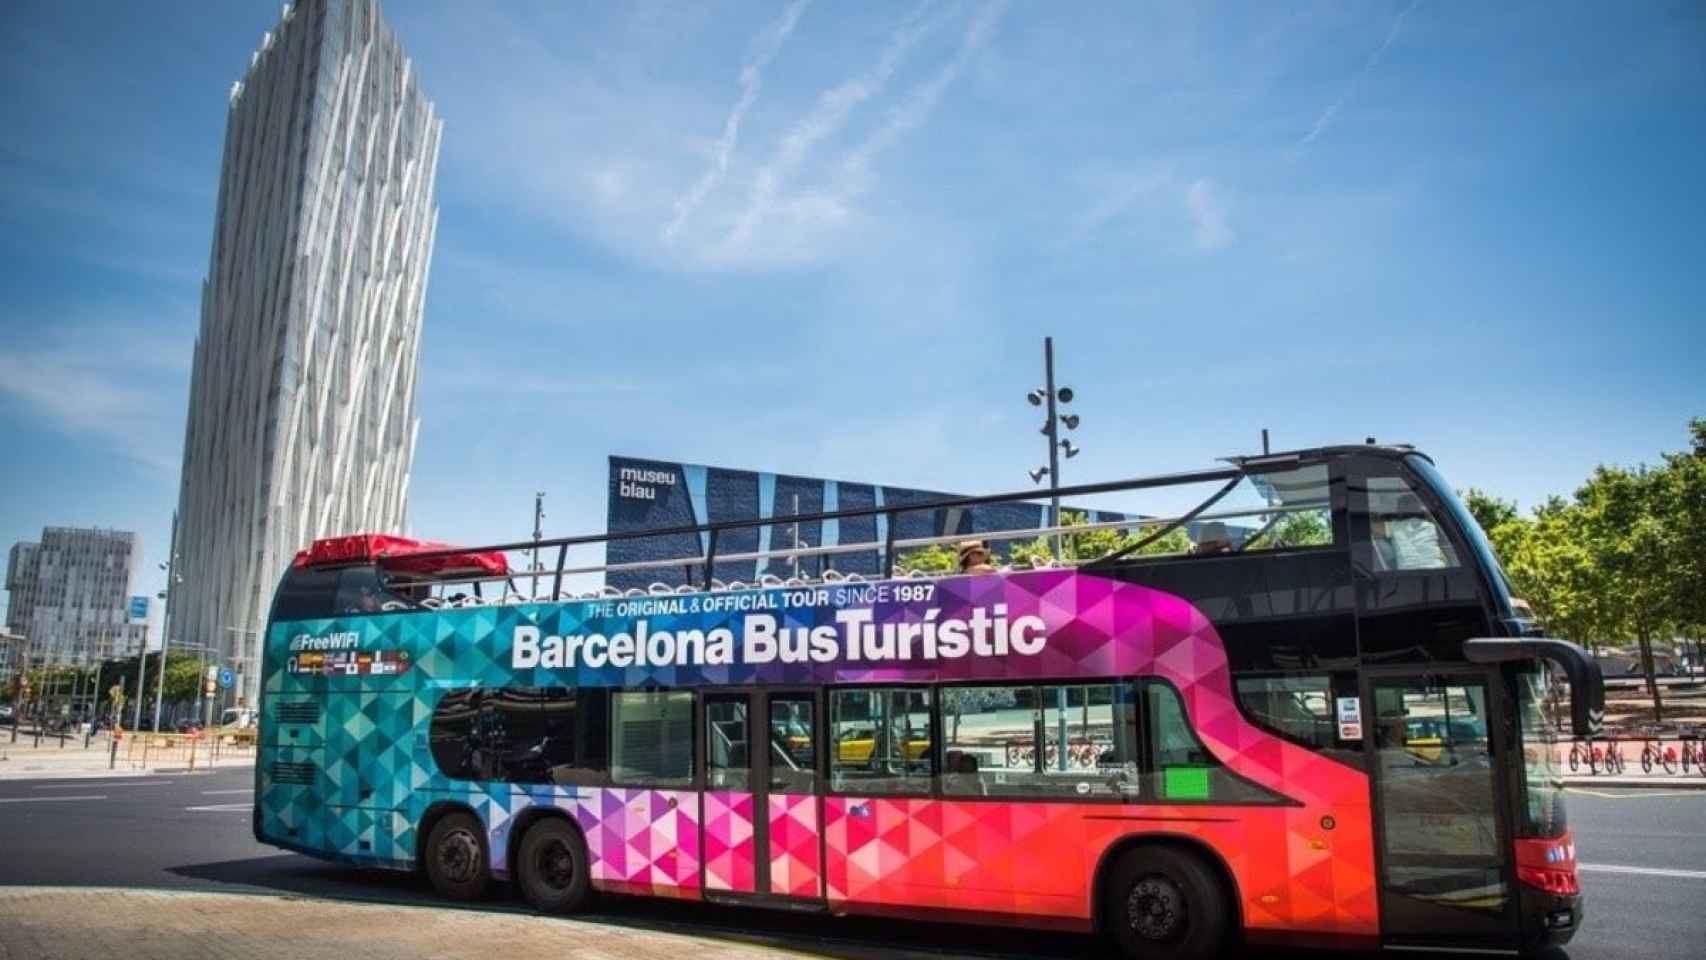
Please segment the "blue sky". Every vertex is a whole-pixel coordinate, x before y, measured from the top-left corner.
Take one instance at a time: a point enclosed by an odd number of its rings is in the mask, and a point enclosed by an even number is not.
[[[1041,337],[1050,333],[1083,420],[1068,482],[1192,468],[1253,448],[1266,425],[1280,447],[1376,438],[1420,444],[1453,479],[1529,503],[1572,488],[1597,462],[1634,463],[1684,445],[1686,418],[1705,414],[1706,9],[1696,3],[1605,4],[1393,2],[1261,4],[817,3],[390,3],[387,12],[445,120],[438,235],[427,302],[411,525],[420,536],[491,541],[525,533],[534,489],[548,490],[548,530],[566,535],[602,527],[609,452],[971,491],[1018,489],[1044,450],[1023,393],[1040,381]],[[10,2],[0,12],[0,446],[0,546],[51,523],[138,529],[154,565],[166,552],[229,89],[280,10],[276,3],[82,4]]]

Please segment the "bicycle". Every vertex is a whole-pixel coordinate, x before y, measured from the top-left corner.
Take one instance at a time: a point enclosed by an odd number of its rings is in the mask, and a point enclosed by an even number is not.
[[[1600,760],[1599,752],[1590,741],[1573,740],[1567,762],[1571,773],[1577,772],[1581,766],[1587,766],[1591,774],[1597,774]]]
[[[1644,743],[1640,762],[1644,773],[1651,773],[1655,765],[1662,766],[1666,774],[1673,774],[1677,771],[1678,755],[1676,749],[1672,746],[1667,745],[1662,741],[1648,741]]]
[[[1604,752],[1603,763],[1606,773],[1610,775],[1622,775],[1627,767],[1621,752],[1621,743],[1616,740],[1610,740]]]
[[[1699,733],[1683,732],[1682,736],[1681,764],[1682,770],[1685,775],[1689,772],[1691,764],[1701,776],[1706,777],[1706,745],[1702,745]]]

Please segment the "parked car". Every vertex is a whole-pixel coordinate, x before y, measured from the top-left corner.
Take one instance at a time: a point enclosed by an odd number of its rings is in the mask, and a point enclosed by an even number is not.
[[[9,704],[0,704],[0,722],[10,722],[16,717],[16,711],[13,705]]]

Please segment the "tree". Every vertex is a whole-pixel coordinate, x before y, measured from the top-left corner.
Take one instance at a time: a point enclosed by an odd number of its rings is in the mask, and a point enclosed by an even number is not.
[[[948,738],[951,742],[958,742],[962,713],[980,713],[992,710],[1011,707],[1016,704],[1016,697],[1012,688],[998,687],[973,687],[969,688],[947,688],[942,691],[942,704],[944,711],[951,715],[953,723]]]
[[[1247,548],[1254,548],[1265,543],[1274,548],[1327,545],[1333,541],[1329,520],[1325,511],[1309,510],[1285,514],[1265,533],[1252,537],[1243,545]]]
[[[1669,622],[1672,587],[1667,562],[1671,555],[1670,532],[1661,511],[1664,474],[1643,468],[1632,471],[1601,466],[1575,496],[1582,509],[1583,527],[1592,561],[1604,574],[1609,610],[1637,641],[1656,722],[1662,722],[1663,710],[1653,662],[1652,641]]]
[[[1667,562],[1671,573],[1670,605],[1679,631],[1694,642],[1694,659],[1700,659],[1702,638],[1706,631],[1706,419],[1696,418],[1690,421],[1691,451],[1666,455],[1660,499],[1672,536],[1669,544],[1670,556]]]
[[[1464,504],[1488,538],[1500,560],[1506,563],[1520,548],[1520,540],[1529,533],[1529,522],[1520,516],[1515,502],[1503,500],[1474,488],[1460,494]]]
[[[195,699],[202,681],[202,663],[196,656],[185,654],[169,654],[166,661],[164,699],[171,701],[187,701]]]
[[[896,557],[894,568],[897,576],[916,571],[932,574],[954,573],[958,571],[958,552],[948,544],[934,544]]]

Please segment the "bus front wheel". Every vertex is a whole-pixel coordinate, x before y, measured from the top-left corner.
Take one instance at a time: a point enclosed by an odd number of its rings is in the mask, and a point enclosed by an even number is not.
[[[1215,870],[1198,856],[1158,846],[1138,848],[1124,855],[1115,867],[1106,891],[1103,917],[1123,956],[1140,960],[1195,960],[1217,956],[1227,940],[1227,934],[1234,921],[1229,896]]]
[[[571,913],[583,907],[589,895],[588,857],[584,840],[576,828],[561,818],[553,817],[536,822],[526,830],[517,852],[516,877],[523,896],[536,910],[552,913]]]
[[[445,815],[433,825],[427,844],[426,871],[433,886],[442,896],[455,901],[474,901],[484,895],[491,881],[489,858],[482,825],[476,817],[463,811]]]

